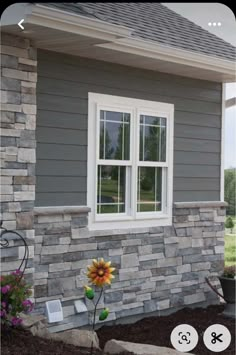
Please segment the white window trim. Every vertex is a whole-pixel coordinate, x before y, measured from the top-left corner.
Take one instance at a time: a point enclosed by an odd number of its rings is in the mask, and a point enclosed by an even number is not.
[[[224,165],[225,161],[224,157],[225,151],[225,123],[226,103],[226,84],[224,83],[222,83],[222,103],[221,122],[221,164],[220,183],[220,201],[224,201]]]
[[[87,204],[91,209],[89,216],[88,226],[90,230],[123,229],[141,227],[163,226],[172,224],[173,185],[173,148],[174,126],[174,105],[165,103],[143,100],[117,96],[94,93],[88,93],[88,138],[87,161]],[[167,179],[162,180],[167,182],[167,189],[163,188],[162,193],[167,195],[166,199],[162,195],[162,201],[166,200],[167,207],[164,212],[156,212],[144,213],[133,211],[132,215],[121,214],[117,215],[109,214],[98,216],[96,212],[97,180],[97,174],[96,170],[99,153],[99,119],[98,114],[100,108],[123,111],[127,112],[131,112],[131,121],[141,113],[167,116],[167,131],[166,154],[166,163],[157,162],[151,163],[142,161],[142,165],[159,166],[168,165],[168,174]],[[138,154],[138,143],[139,139],[134,139],[135,136],[139,135],[139,124],[135,125],[131,123],[131,139],[130,162],[134,154]],[[134,188],[131,191],[132,204],[136,206],[136,201],[137,197],[135,191],[138,189]],[[134,170],[132,180],[137,183],[137,169]],[[132,165],[127,161],[121,161],[121,165]],[[105,160],[106,165],[112,164],[112,162]]]

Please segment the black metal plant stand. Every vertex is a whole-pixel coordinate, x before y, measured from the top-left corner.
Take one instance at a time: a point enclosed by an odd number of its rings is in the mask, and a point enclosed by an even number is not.
[[[12,236],[12,234],[15,235],[20,238],[21,242],[22,241],[25,248],[23,257],[18,268],[21,272],[21,274],[19,278],[19,282],[21,280],[23,276],[28,262],[29,256],[29,249],[26,241],[24,237],[17,232],[13,230],[9,230],[5,228],[2,226],[3,222],[1,219],[0,224],[0,230],[1,228],[0,237],[0,246],[2,249],[7,248],[11,248],[15,246],[9,246],[9,240],[8,242],[7,237]]]
[[[235,301],[230,300],[219,292],[218,291],[211,283],[207,277],[205,277],[205,280],[206,282],[212,290],[226,302],[225,304],[225,308],[223,314],[224,315],[234,318],[236,317],[236,306]],[[233,278],[232,281],[234,281]]]

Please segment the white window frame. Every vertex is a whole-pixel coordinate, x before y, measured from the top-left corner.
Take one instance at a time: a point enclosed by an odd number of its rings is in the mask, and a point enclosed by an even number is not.
[[[163,226],[172,224],[173,184],[173,148],[174,126],[174,105],[165,103],[130,98],[96,93],[88,93],[88,138],[87,161],[87,204],[91,209],[88,223],[89,229],[94,230],[116,229],[155,226]],[[126,213],[112,214],[97,214],[96,209],[97,201],[97,166],[102,164],[107,165],[121,165],[130,166],[131,179],[126,178],[126,181],[133,179],[130,187],[126,182],[126,207],[130,194],[130,203],[133,208],[130,214]],[[99,140],[100,118],[100,110],[130,113],[130,161],[108,160],[103,160],[99,159]],[[166,117],[167,123],[166,146],[166,162],[153,162],[139,161],[139,134],[140,114]],[[165,167],[162,171],[162,211],[146,212],[137,212],[137,178],[138,166]]]

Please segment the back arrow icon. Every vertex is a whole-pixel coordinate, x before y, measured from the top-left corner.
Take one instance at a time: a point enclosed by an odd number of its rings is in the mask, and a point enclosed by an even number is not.
[[[24,26],[23,28],[22,24],[24,21],[24,19],[23,19],[18,22],[18,26],[23,30],[24,30]]]

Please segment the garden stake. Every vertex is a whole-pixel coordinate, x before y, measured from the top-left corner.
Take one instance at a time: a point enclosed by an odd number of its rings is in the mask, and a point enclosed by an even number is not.
[[[103,287],[102,286],[100,293],[100,294],[96,303],[96,304],[93,305],[95,306],[94,309],[93,321],[92,328],[93,333],[95,328],[96,313],[97,307],[102,295],[103,291]],[[93,351],[93,339],[91,345],[90,355],[92,355]],[[94,304],[94,301],[93,302]]]
[[[105,284],[111,285],[111,281],[114,277],[111,273],[116,269],[111,266],[111,261],[107,262],[102,258],[99,260],[94,259],[92,262],[92,265],[88,266],[88,271],[87,276],[92,284],[100,288],[100,294],[95,304],[94,301],[94,290],[90,287],[86,285],[84,286],[85,292],[85,297],[92,301],[94,305],[94,310],[92,328],[93,333],[94,333],[96,317],[96,312],[98,304],[102,296],[104,289]],[[102,321],[107,318],[109,314],[109,308],[104,308],[101,312],[99,316],[99,320]],[[90,351],[90,355],[94,354],[93,353],[93,341],[92,339]]]

